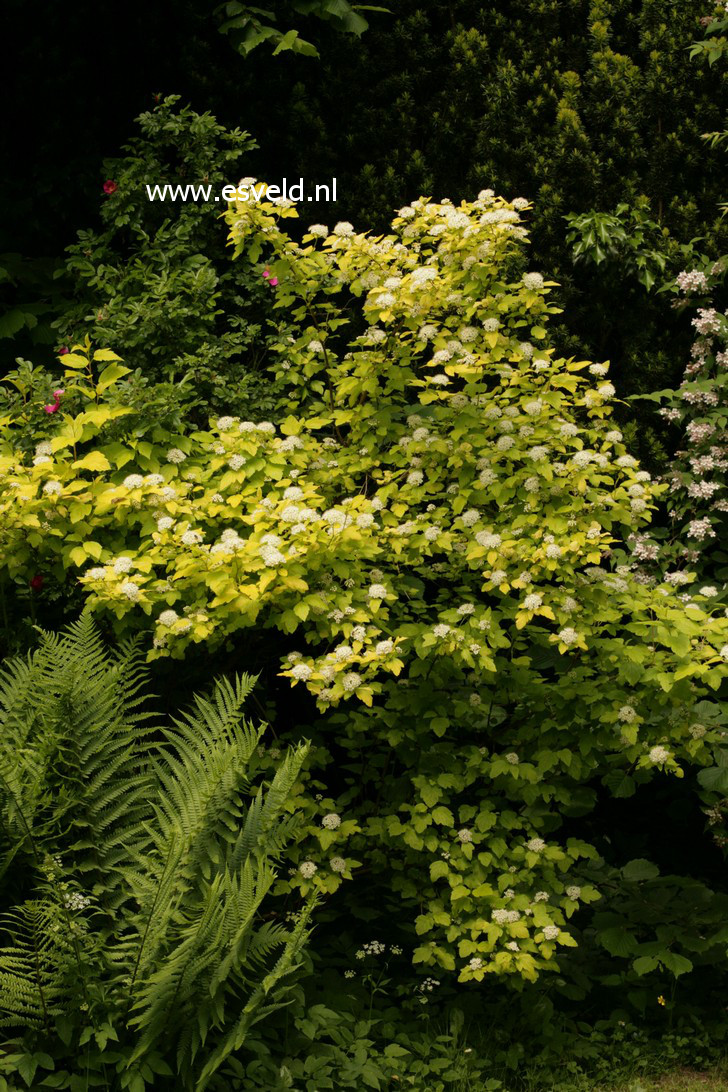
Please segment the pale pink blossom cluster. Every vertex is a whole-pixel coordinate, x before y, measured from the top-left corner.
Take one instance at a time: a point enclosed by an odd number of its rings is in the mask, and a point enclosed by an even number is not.
[[[698,333],[704,336],[714,335],[720,333],[723,325],[723,317],[713,308],[707,309],[699,308],[697,316],[692,320],[692,324],[696,329]]]
[[[705,274],[696,270],[688,271],[683,271],[677,275],[676,281],[680,291],[686,294],[695,292],[706,291],[708,287],[708,281]]]

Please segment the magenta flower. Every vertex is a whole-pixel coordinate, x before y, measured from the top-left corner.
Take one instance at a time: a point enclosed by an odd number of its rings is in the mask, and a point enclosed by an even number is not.
[[[58,401],[62,397],[63,397],[65,393],[65,389],[60,388],[53,391],[54,398]]]
[[[103,187],[103,191],[108,195],[113,194],[118,188],[118,183],[113,180],[108,180],[104,181]]]
[[[269,280],[269,284],[273,287],[277,286],[279,282],[277,277],[271,277]]]
[[[44,406],[44,409],[47,414],[52,414],[56,412],[59,407],[59,403],[57,402],[53,404],[48,404]]]
[[[70,351],[67,347],[63,346],[57,350],[59,356],[60,355],[65,355],[69,353]]]
[[[269,279],[271,275],[269,269],[266,268],[262,273],[262,277],[265,279]]]

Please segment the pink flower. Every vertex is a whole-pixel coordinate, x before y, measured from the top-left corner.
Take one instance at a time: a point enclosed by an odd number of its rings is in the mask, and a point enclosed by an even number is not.
[[[59,403],[55,402],[57,403],[44,405],[44,409],[46,413],[51,414],[55,413],[59,407]]]
[[[266,268],[262,273],[262,277],[265,279],[269,279],[271,275],[269,269]]]
[[[103,185],[103,191],[108,195],[112,194],[118,189],[118,185],[116,181],[112,180],[106,180]]]
[[[63,346],[62,347],[58,349],[58,355],[65,355],[69,353],[70,351],[67,347]]]
[[[277,277],[274,277],[270,278],[269,283],[272,287],[274,287],[278,285],[278,279]]]
[[[65,389],[60,388],[53,391],[54,398],[58,401],[62,397],[63,397],[65,393]]]

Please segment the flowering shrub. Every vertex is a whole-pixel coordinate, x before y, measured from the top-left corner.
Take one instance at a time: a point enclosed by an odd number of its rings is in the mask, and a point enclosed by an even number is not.
[[[295,243],[281,224],[297,214],[287,201],[232,205],[227,216],[235,252],[265,263],[278,314],[274,374],[285,390],[278,422],[240,420],[232,411],[204,428],[135,438],[134,415],[114,401],[126,372],[112,353],[77,347],[63,358],[65,394],[40,446],[33,447],[34,407],[2,423],[0,522],[5,572],[23,583],[45,567],[77,575],[92,610],[111,615],[118,633],[146,629],[150,657],[183,657],[196,642],[215,647],[237,630],[257,625],[297,635],[299,650],[282,658],[280,673],[315,699],[329,758],[336,747],[342,796],[324,801],[294,874],[279,886],[334,890],[360,858],[400,914],[403,904],[420,939],[413,960],[455,971],[465,983],[494,973],[530,979],[559,965],[559,951],[576,944],[568,919],[600,896],[592,880],[599,855],[591,843],[559,832],[565,819],[591,810],[599,783],[623,796],[657,776],[682,777],[688,764],[709,766],[723,729],[713,694],[726,674],[728,622],[703,595],[685,605],[669,580],[651,587],[609,559],[626,536],[644,534],[661,491],[631,456],[610,419],[615,392],[604,365],[559,358],[546,339],[553,283],[522,269],[522,200],[507,202],[484,190],[472,204],[419,200],[400,210],[386,238],[358,234],[350,224],[314,225]],[[658,938],[651,940],[652,964],[635,964],[636,973],[670,965]],[[69,412],[80,397],[89,408]]]
[[[659,411],[663,418],[681,429],[683,446],[677,450],[664,478],[668,487],[666,527],[656,530],[652,537],[637,535],[632,541],[635,559],[647,574],[657,563],[669,582],[683,588],[684,599],[696,595],[725,607],[726,557],[722,551],[728,525],[728,498],[725,494],[728,465],[728,318],[714,306],[714,296],[724,277],[725,263],[721,260],[679,274],[674,283],[679,308],[691,307],[695,312],[692,322],[696,337],[679,389],[661,391],[650,397],[665,403]]]

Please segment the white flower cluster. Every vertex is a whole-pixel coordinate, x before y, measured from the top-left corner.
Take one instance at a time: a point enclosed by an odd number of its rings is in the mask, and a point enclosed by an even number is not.
[[[491,919],[497,924],[502,925],[515,923],[519,921],[521,916],[518,910],[494,909],[491,913]]]

